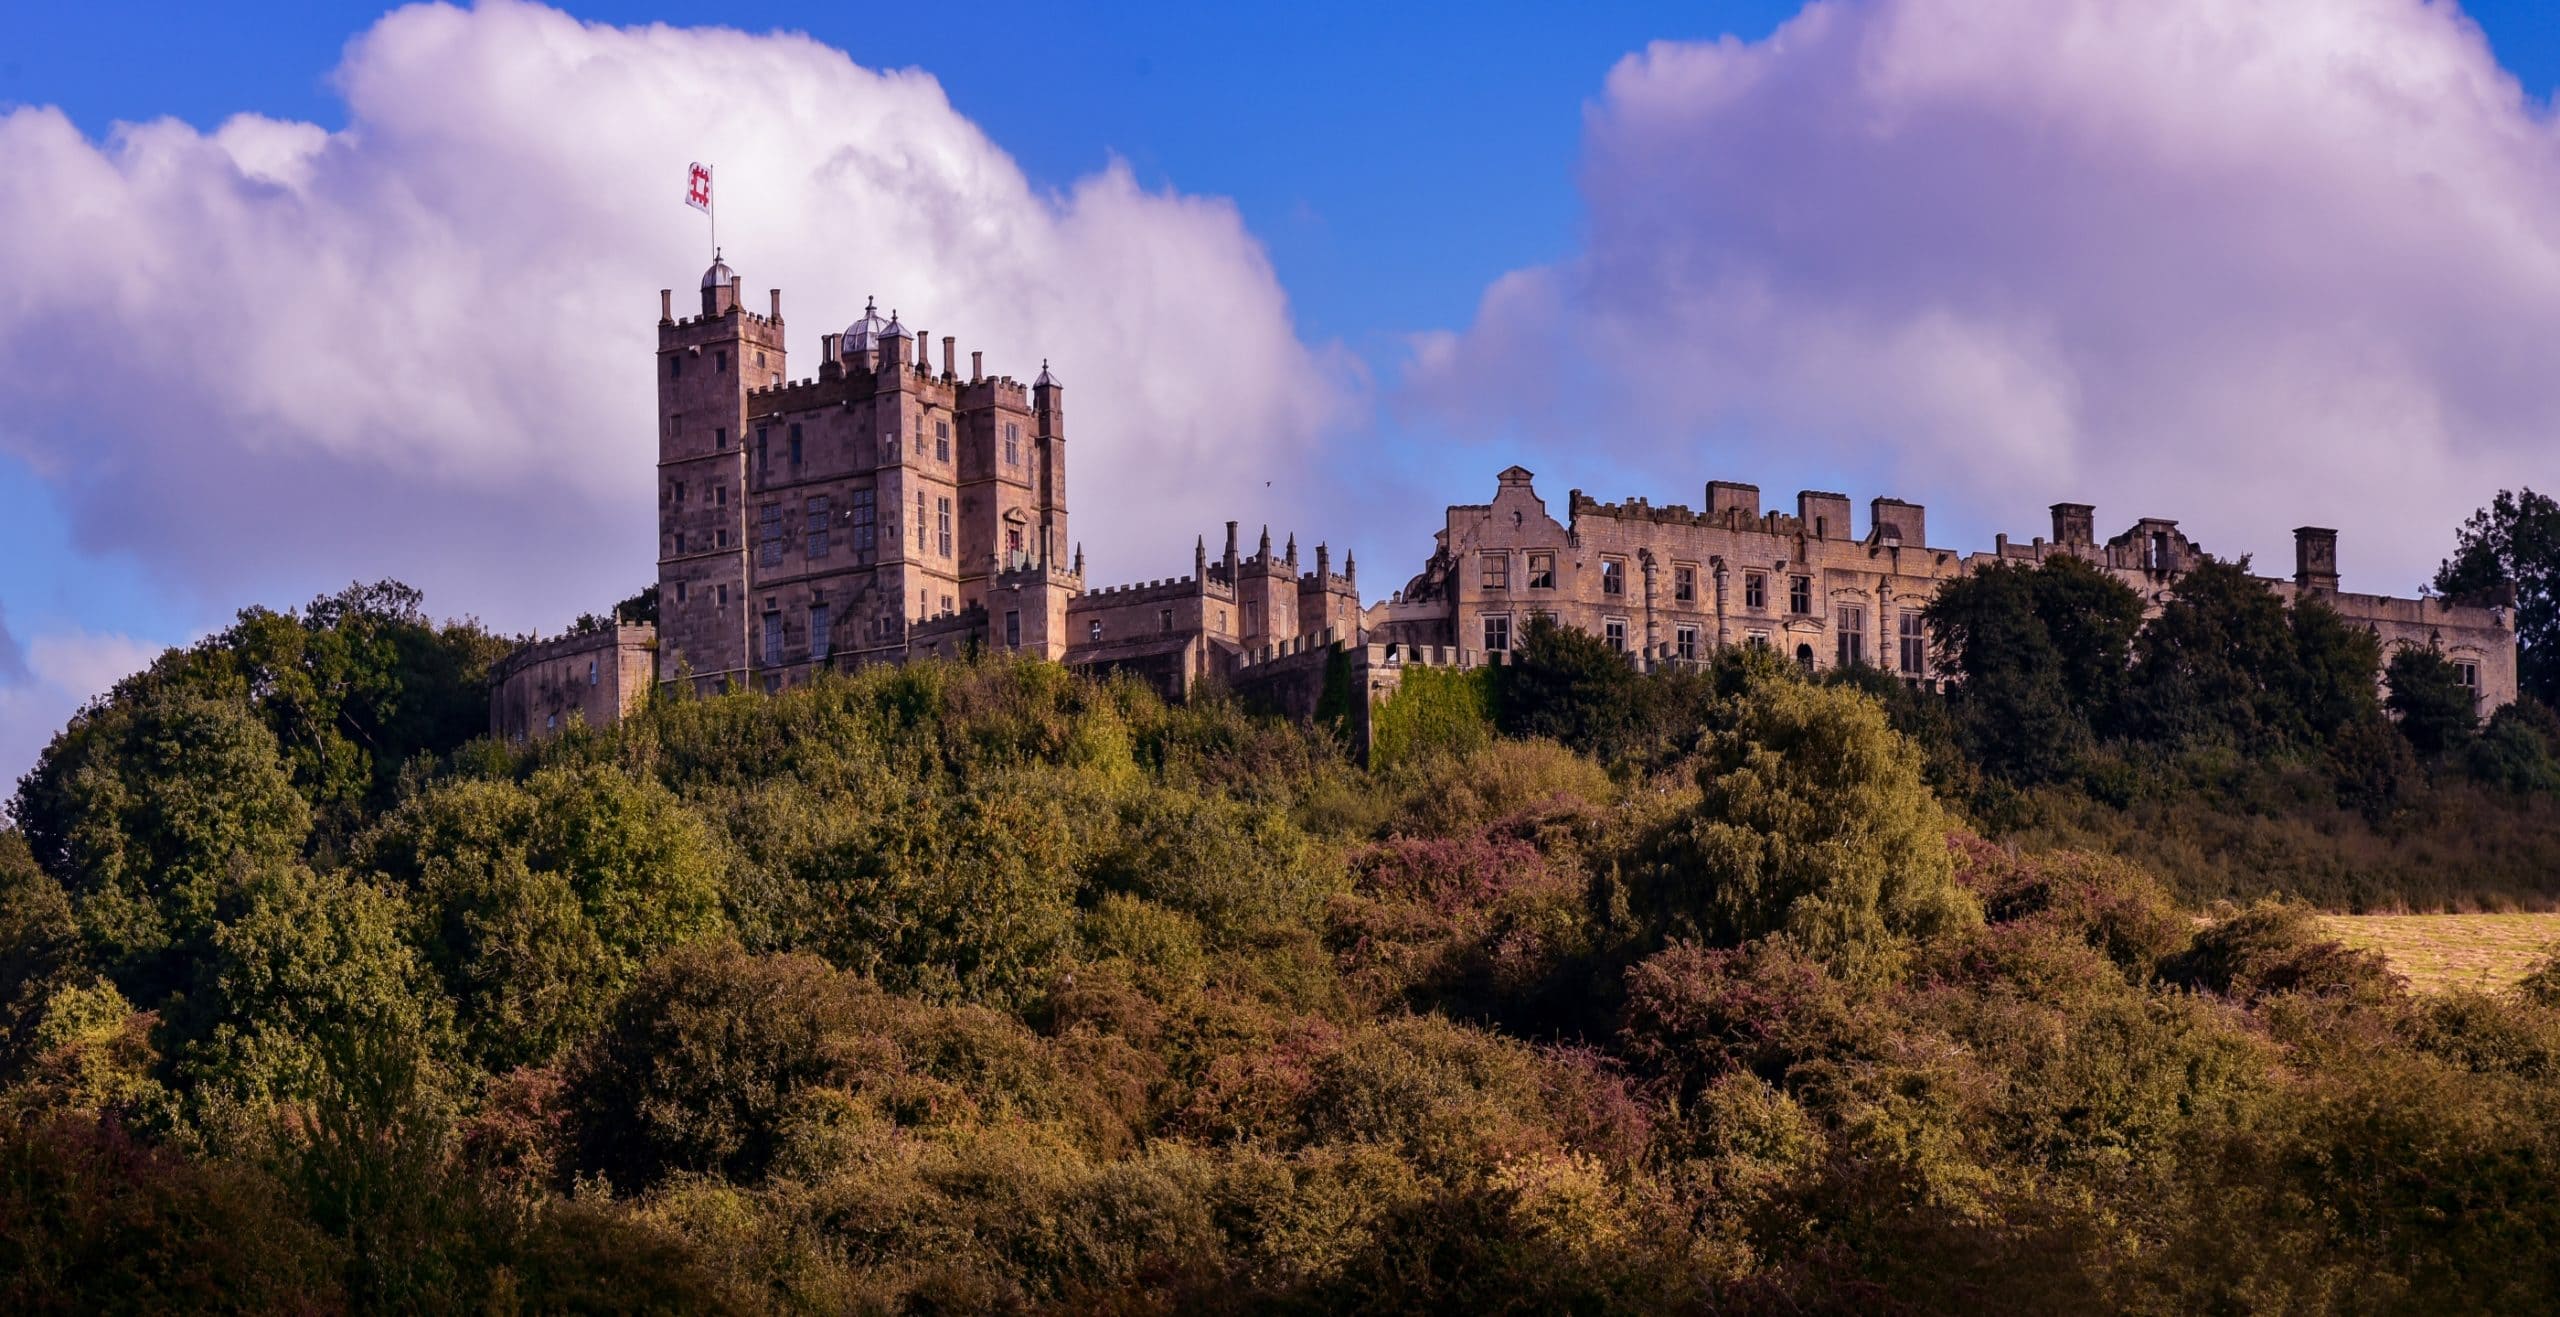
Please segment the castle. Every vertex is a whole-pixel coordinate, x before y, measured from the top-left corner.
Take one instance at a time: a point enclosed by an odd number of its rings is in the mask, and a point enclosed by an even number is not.
[[[1230,521],[1217,557],[1197,538],[1190,575],[1090,589],[1068,523],[1066,389],[1046,363],[1030,385],[986,372],[976,351],[961,375],[953,336],[941,339],[938,370],[929,336],[870,306],[841,333],[821,334],[815,374],[790,378],[779,288],[762,315],[744,308],[742,279],[718,255],[699,283],[699,313],[677,317],[672,290],[662,290],[657,332],[658,620],[527,645],[494,675],[491,731],[512,740],[620,718],[660,685],[777,690],[824,670],[992,649],[1032,654],[1091,671],[1129,671],[1176,698],[1212,675],[1303,715],[1333,653],[1372,700],[1391,696],[1403,665],[1500,663],[1531,620],[1542,615],[1600,636],[1642,666],[1703,661],[1718,645],[1765,646],[1812,670],[1867,663],[1924,683],[1941,679],[1921,614],[1939,585],[1988,563],[2076,555],[2126,581],[2154,612],[2203,551],[2166,519],[2145,518],[2101,545],[2089,505],[2054,504],[2052,536],[1969,554],[1929,545],[1922,506],[1879,497],[1860,533],[1846,495],[1805,491],[1792,515],[1762,511],[1756,486],[1711,481],[1703,508],[1601,503],[1573,490],[1560,523],[1517,465],[1501,473],[1492,503],[1451,506],[1424,569],[1388,599],[1364,608],[1349,554],[1337,575],[1325,545],[1302,572],[1295,536],[1275,555],[1267,528],[1248,557]],[[2285,596],[2316,596],[2393,647],[2423,644],[2446,652],[2486,713],[2516,696],[2515,631],[2507,610],[2339,591],[2334,530],[2297,529],[2295,575],[2269,584]]]

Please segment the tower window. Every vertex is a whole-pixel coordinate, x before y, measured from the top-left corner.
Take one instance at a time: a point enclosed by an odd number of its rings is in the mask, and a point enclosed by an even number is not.
[[[761,477],[769,472],[769,450],[768,435],[765,428],[759,427],[756,434],[756,458],[757,474]]]
[[[1019,466],[1018,424],[1007,422],[1004,431],[1004,440],[1005,462],[1008,467]]]
[[[876,499],[874,490],[862,489],[852,492],[852,528],[854,549],[859,554],[868,554],[876,548]]]
[[[829,606],[822,603],[813,603],[809,610],[810,644],[811,657],[813,661],[824,661],[831,653],[831,618]]]
[[[757,367],[761,368],[766,365],[766,355],[762,350],[758,350],[755,354],[755,363]]]
[[[762,616],[762,661],[768,666],[779,665],[783,660],[784,630],[780,613],[767,613]]]
[[[937,499],[937,543],[940,556],[948,558],[953,556],[952,516],[951,500],[945,497]]]
[[[948,421],[936,421],[936,461],[948,461],[950,457],[950,429]]]
[[[681,604],[687,601],[687,583],[681,580],[676,583],[676,601]]]
[[[1168,607],[1159,610],[1160,631],[1169,634],[1174,630],[1174,610]]]
[[[715,352],[715,373],[726,373],[728,364],[728,356],[724,349]]]
[[[1088,643],[1098,643],[1102,641],[1104,634],[1104,623],[1097,619],[1089,622],[1088,629]]]
[[[789,464],[795,472],[801,467],[803,459],[803,438],[801,424],[794,423],[789,426]]]
[[[826,496],[816,496],[809,499],[806,508],[805,539],[805,553],[811,560],[827,557],[831,548],[830,501]]]
[[[715,485],[715,506],[726,507],[726,485]]]
[[[927,549],[928,523],[927,495],[920,490],[916,497],[915,527],[916,531],[916,545],[919,555]]]
[[[715,446],[717,450],[725,451],[727,444],[727,432],[725,427],[717,427],[715,431]]]
[[[780,503],[768,503],[759,508],[759,546],[758,561],[760,566],[777,568],[782,562],[784,539],[784,525]]]
[[[683,355],[680,353],[670,354],[669,361],[670,370],[669,375],[670,379],[680,378]]]
[[[1019,649],[1021,642],[1021,617],[1018,610],[1008,610],[1005,615],[1005,635],[1004,644],[1008,650]]]

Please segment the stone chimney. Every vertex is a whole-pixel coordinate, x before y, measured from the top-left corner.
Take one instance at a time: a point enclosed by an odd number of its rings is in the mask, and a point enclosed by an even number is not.
[[[973,351],[971,355],[972,365],[971,382],[976,383],[983,379],[982,351]]]
[[[956,337],[947,335],[942,339],[943,353],[943,374],[947,377],[956,377]]]
[[[1238,522],[1230,520],[1226,522],[1226,536],[1223,562],[1231,577],[1238,563],[1239,554],[1238,541]]]
[[[2294,529],[2296,557],[2295,584],[2306,592],[2335,593],[2339,585],[2337,562],[2337,533],[2336,529],[2305,526]]]
[[[672,323],[672,289],[661,289],[661,323]]]
[[[783,321],[780,306],[780,288],[769,289],[770,309],[769,319],[774,323],[779,324]]]
[[[1329,581],[1331,573],[1329,547],[1320,542],[1316,549],[1316,574],[1320,583]]]
[[[2052,521],[2052,539],[2056,544],[2085,546],[2094,544],[2094,509],[2092,505],[2069,503],[2057,503],[2050,506]]]

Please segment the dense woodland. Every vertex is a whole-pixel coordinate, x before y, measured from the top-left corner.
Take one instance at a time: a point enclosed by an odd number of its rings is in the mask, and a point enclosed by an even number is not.
[[[1336,732],[998,657],[834,678],[777,696],[665,697],[625,724],[518,747],[485,739],[485,671],[506,645],[392,585],[351,590],[175,650],[75,718],[18,788],[0,845],[0,1310],[1223,1311],[2519,1311],[2560,1291],[2560,968],[2500,995],[2412,995],[2379,961],[2320,938],[2311,909],[2546,906],[2560,898],[2560,738],[2550,600],[2560,509],[2528,490],[2466,526],[2439,588],[2517,602],[2530,698],[2482,724],[2441,658],[2401,655],[2377,693],[2373,642],[2315,604],[2289,608],[2233,564],[2195,572],[2151,627],[2123,587],[2069,562],[1985,571],[1945,590],[1931,619],[1960,682],[1941,695],[1858,670],[1814,680],[1753,653],[1641,676],[1587,635],[1534,628],[1509,668],[1409,674],[1362,766]]]

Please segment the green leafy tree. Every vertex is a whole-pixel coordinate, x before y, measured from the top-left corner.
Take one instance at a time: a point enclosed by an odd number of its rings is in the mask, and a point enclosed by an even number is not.
[[[2332,739],[2348,727],[2373,722],[2379,712],[2374,679],[2380,668],[2380,644],[2372,629],[2350,624],[2322,599],[2300,598],[2288,610],[2297,662],[2293,670],[2298,684],[2289,695],[2303,723],[2315,738]]]
[[[1605,759],[1632,743],[1640,726],[1641,678],[1627,658],[1596,636],[1540,616],[1532,620],[1522,633],[1510,663],[1504,668],[1498,707],[1503,731],[1515,736],[1548,738]]]
[[[2130,645],[2143,616],[2140,598],[2121,582],[2075,557],[2058,556],[2036,566],[1999,562],[1942,586],[1926,614],[1944,666],[1960,678],[1954,694],[1967,747],[1991,771],[2016,781],[2049,781],[2069,773],[2121,702]]]
[[[2560,704],[2560,502],[2526,487],[2520,491],[2499,491],[2489,507],[2479,510],[2459,529],[2456,552],[2442,563],[2434,579],[2434,588],[2460,604],[2514,606],[2520,689],[2547,703]]]
[[[2247,563],[2207,559],[2177,581],[2170,600],[2139,637],[2132,695],[2134,727],[2148,739],[2173,743],[2225,743],[2244,750],[2268,750],[2302,742],[2309,730],[2297,694],[2308,685],[2285,603],[2247,570]]]
[[[544,1062],[599,1020],[606,1004],[659,950],[722,928],[720,862],[712,836],[698,818],[662,786],[608,768],[561,768],[536,773],[526,784],[461,779],[438,785],[403,804],[357,842],[360,860],[413,901],[417,942],[458,1002],[471,1058],[493,1069]]]
[[[748,1182],[760,1176],[780,1147],[786,1124],[809,1090],[841,1080],[861,1054],[858,992],[825,962],[809,956],[754,956],[728,940],[711,940],[676,949],[652,964],[615,1008],[605,1029],[572,1066],[571,1093],[583,1166],[626,1188],[641,1188],[680,1171],[711,1172]]]
[[[1704,798],[1643,846],[1639,886],[1666,934],[1696,936],[1716,946],[1779,933],[1826,962],[1850,964],[1909,940],[1930,938],[1980,922],[1980,906],[1955,882],[1947,819],[1922,777],[1918,750],[1889,727],[1877,705],[1849,690],[1779,682],[1746,695],[1733,727],[1708,739],[1696,777]]]
[[[346,1077],[335,1073],[332,1058],[359,1048],[397,1053],[415,1070],[450,1052],[450,1008],[403,935],[409,918],[401,899],[372,886],[287,863],[262,870],[243,880],[195,964],[193,983],[167,1016],[177,1072],[191,1091],[201,1118],[215,1125],[280,1104],[319,1097]]]
[[[2454,664],[2433,648],[2405,646],[2393,653],[2386,674],[2389,694],[2385,703],[2414,749],[2424,758],[2433,762],[2468,745],[2478,727],[2474,692],[2462,683]]]
[[[299,854],[310,827],[310,809],[294,789],[272,733],[237,700],[219,699],[154,682],[137,682],[83,711],[53,740],[19,790],[12,808],[35,858],[68,891],[91,946],[128,996],[149,1006],[184,981],[187,961],[211,926],[235,873],[284,863]]]
[[[35,1031],[54,992],[89,977],[80,932],[70,901],[60,885],[36,865],[21,836],[11,829],[0,833],[0,1087],[9,1083],[31,1060],[36,1047]]]

